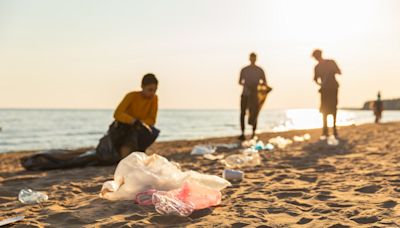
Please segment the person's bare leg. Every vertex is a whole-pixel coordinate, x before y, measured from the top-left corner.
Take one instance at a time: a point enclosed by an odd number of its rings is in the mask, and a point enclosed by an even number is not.
[[[328,136],[328,132],[327,121],[328,115],[324,113],[323,116],[323,131],[322,135],[324,136]]]
[[[257,121],[253,126],[252,138],[254,138],[256,135]]]
[[[240,116],[241,132],[242,132],[240,136],[239,137],[240,140],[245,140],[245,118],[247,106],[247,98],[243,96],[241,98],[241,111]]]
[[[337,113],[336,111],[333,115],[333,126],[334,136],[337,137],[338,135],[336,124],[337,118]]]

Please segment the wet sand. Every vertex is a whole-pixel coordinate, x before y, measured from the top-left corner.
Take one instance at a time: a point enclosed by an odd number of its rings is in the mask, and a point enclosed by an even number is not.
[[[220,206],[195,212],[189,217],[161,216],[151,207],[139,206],[130,201],[108,201],[97,197],[104,181],[112,179],[115,167],[92,167],[38,172],[26,171],[19,165],[19,158],[33,152],[0,154],[0,220],[22,214],[27,218],[12,227],[124,227],[156,225],[213,227],[212,226],[226,227],[356,227],[400,227],[400,142],[400,123],[389,123],[378,125],[371,124],[339,128],[340,144],[335,147],[329,146],[323,141],[319,141],[320,130],[310,130],[260,134],[259,138],[264,141],[276,136],[292,137],[310,132],[312,139],[308,142],[295,143],[283,149],[277,149],[271,152],[261,152],[262,162],[261,166],[242,168],[245,173],[245,180],[223,190],[223,200]],[[221,175],[224,165],[217,161],[208,160],[200,156],[191,156],[190,151],[194,145],[206,143],[232,143],[238,141],[233,137],[200,140],[165,142],[154,144],[148,152],[161,154],[180,164],[183,169],[191,169],[210,174]],[[18,192],[22,187],[45,192],[49,195],[49,200],[41,205],[23,205],[17,199]],[[235,151],[220,152],[225,155],[236,153]]]

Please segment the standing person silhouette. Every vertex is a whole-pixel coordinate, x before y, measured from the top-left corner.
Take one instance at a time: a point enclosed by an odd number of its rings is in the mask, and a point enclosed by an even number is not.
[[[380,123],[380,121],[382,117],[383,107],[383,103],[381,99],[381,94],[382,93],[378,92],[377,99],[373,104],[374,113],[375,117],[375,123]]]
[[[333,120],[334,122],[333,127],[334,135],[338,136],[336,125],[337,110],[338,98],[338,91],[339,85],[336,79],[336,74],[341,74],[341,71],[335,61],[333,60],[324,59],[322,56],[322,51],[318,49],[313,51],[312,56],[319,62],[315,67],[315,71],[314,80],[320,87],[319,91],[321,96],[321,100],[320,111],[323,116],[323,136],[328,136],[328,132],[327,121],[328,115],[333,115]]]
[[[243,86],[243,91],[241,97],[241,115],[240,113],[241,134],[239,137],[240,140],[245,140],[245,119],[246,111],[249,110],[249,115],[248,122],[253,128],[252,138],[254,138],[257,126],[257,120],[260,107],[259,103],[258,92],[258,85],[267,85],[265,73],[264,73],[263,69],[256,65],[257,57],[255,53],[251,53],[249,57],[250,64],[242,69],[240,73],[239,84]]]

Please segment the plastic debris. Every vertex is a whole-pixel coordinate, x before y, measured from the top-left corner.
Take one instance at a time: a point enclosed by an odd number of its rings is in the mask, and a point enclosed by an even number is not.
[[[184,182],[188,181],[197,183],[209,188],[217,190],[221,190],[226,187],[232,185],[227,181],[219,176],[203,174],[193,171],[187,171],[183,172],[175,165],[170,162],[165,158],[156,154],[149,156],[141,152],[134,152],[119,162],[114,175],[114,180],[105,182],[100,193],[100,197],[111,200],[134,200],[137,194],[152,189],[156,189],[160,191],[166,191],[181,188]]]
[[[277,136],[279,137],[271,138],[269,141],[269,143],[276,145],[278,148],[283,149],[289,145],[293,143],[293,141],[289,139],[283,138],[285,137]]]
[[[216,151],[216,147],[209,145],[198,145],[194,147],[191,152],[191,155],[198,155],[211,154],[215,152]]]
[[[218,155],[208,154],[204,154],[203,157],[209,160],[220,160],[224,158],[224,155]]]
[[[310,134],[307,133],[301,136],[295,136],[293,137],[293,141],[298,142],[302,142],[310,140],[311,138]]]
[[[224,162],[226,166],[231,168],[235,167],[250,166],[256,166],[261,164],[261,159],[259,154],[258,151],[251,148],[244,150],[241,154],[237,154],[231,155],[225,158]]]
[[[22,220],[26,217],[24,216],[15,216],[17,217],[8,218],[1,221],[0,222],[0,226],[3,226],[8,225]]]
[[[237,170],[233,170],[227,169],[223,171],[222,177],[227,180],[230,181],[240,181],[244,179],[244,172]]]
[[[19,191],[18,197],[19,201],[24,204],[35,204],[44,202],[48,200],[48,196],[45,194],[41,192],[37,192],[30,189],[23,189]]]
[[[152,201],[155,206],[156,211],[161,214],[166,215],[175,215],[184,217],[185,216],[189,216],[194,210],[194,205],[189,203],[186,203],[179,199],[173,194],[168,192],[160,191],[152,195]]]

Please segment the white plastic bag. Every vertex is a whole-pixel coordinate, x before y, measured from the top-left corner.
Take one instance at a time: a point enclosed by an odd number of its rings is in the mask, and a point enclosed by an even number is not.
[[[156,154],[149,156],[141,152],[134,152],[122,160],[119,163],[114,174],[114,180],[105,182],[100,193],[100,197],[110,200],[134,200],[137,193],[145,191],[149,189],[155,189],[161,191],[167,191],[181,187],[185,181],[193,181],[213,189],[220,190],[231,185],[229,182],[218,176],[203,174],[193,171],[182,172],[177,166],[170,162],[165,158]]]

